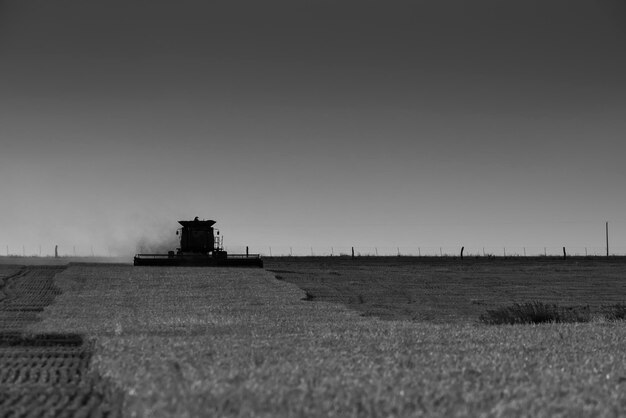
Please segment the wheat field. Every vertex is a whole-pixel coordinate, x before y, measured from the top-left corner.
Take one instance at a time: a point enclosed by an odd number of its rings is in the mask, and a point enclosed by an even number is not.
[[[626,351],[626,332],[621,322],[593,321],[589,323],[491,326],[464,320],[433,321],[375,316],[376,309],[367,312],[352,309],[352,304],[307,297],[307,292],[287,281],[286,275],[297,281],[297,259],[289,266],[268,260],[267,269],[282,270],[283,274],[264,270],[204,268],[163,268],[97,265],[71,265],[54,279],[62,292],[28,331],[35,333],[61,332],[82,334],[95,343],[91,367],[124,394],[123,416],[326,417],[501,416],[620,416],[626,412]],[[344,288],[363,286],[362,280],[377,270],[367,265],[349,267],[318,265],[318,271],[344,282]],[[404,276],[407,269],[385,268],[390,286],[394,275]],[[370,307],[389,312],[386,302],[369,301]],[[312,273],[311,259],[300,270]],[[402,289],[393,289],[394,294],[402,295]],[[449,313],[449,302],[441,312]],[[436,310],[436,304],[423,309]]]

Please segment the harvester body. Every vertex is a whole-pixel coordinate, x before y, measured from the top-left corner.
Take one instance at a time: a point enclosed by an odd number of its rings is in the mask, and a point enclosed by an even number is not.
[[[210,220],[200,220],[196,217],[193,221],[178,221],[182,227],[178,232],[180,239],[180,247],[175,251],[170,251],[166,254],[136,254],[134,258],[134,265],[139,266],[223,266],[246,267],[263,267],[263,262],[259,254],[229,254],[223,249],[222,240],[217,230],[212,226],[217,222]]]

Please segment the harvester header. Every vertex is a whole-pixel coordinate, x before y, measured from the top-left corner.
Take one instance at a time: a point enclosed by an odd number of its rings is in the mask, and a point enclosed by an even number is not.
[[[197,216],[193,221],[178,221],[182,228],[176,231],[180,239],[180,247],[174,251],[170,251],[166,254],[136,254],[134,258],[134,265],[139,266],[224,266],[247,267],[263,267],[263,262],[259,254],[228,254],[223,247],[223,238],[218,230],[213,227],[216,222],[212,220],[199,220]]]

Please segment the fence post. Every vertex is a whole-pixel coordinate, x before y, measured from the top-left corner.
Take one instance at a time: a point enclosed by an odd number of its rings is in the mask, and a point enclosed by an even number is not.
[[[355,257],[354,247],[351,247],[351,256],[353,260]]]
[[[606,255],[608,258],[609,254],[609,243],[608,220],[606,223]]]
[[[567,256],[566,252],[566,248],[564,246],[563,249],[563,259],[565,260]]]
[[[460,256],[461,260],[463,260],[464,245],[461,249]]]
[[[248,258],[249,254],[249,248],[250,247],[246,246],[246,258]]]
[[[55,258],[59,258],[58,251],[58,245],[55,245]]]

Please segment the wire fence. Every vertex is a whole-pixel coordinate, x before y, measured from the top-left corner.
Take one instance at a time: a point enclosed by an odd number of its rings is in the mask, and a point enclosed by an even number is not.
[[[119,255],[107,247],[108,248],[93,246],[71,246],[39,245],[35,246],[29,245],[12,245],[6,244],[0,247],[0,256],[17,257],[54,257],[56,254],[60,257],[107,257]]]
[[[273,246],[225,246],[225,250],[232,254],[259,254],[264,257],[299,256],[392,256],[433,257],[449,257],[460,256],[463,247],[463,256],[470,257],[514,257],[563,256],[563,246],[548,246],[544,247],[530,246],[487,246],[483,247],[471,246],[398,246],[394,247],[384,246],[378,247],[366,246]],[[60,257],[100,257],[125,256],[108,248],[89,246],[57,246],[56,253]],[[0,250],[0,256],[19,257],[55,257],[55,246],[28,246],[4,245]],[[566,256],[607,256],[607,247],[595,246],[565,246]],[[609,247],[609,256],[626,256],[626,247]],[[142,253],[141,248],[136,251]]]
[[[399,247],[380,247],[358,246],[351,247],[341,246],[320,247],[312,246],[307,247],[265,246],[248,246],[248,252],[264,256],[378,256],[448,257],[461,255],[461,251],[463,247],[463,256],[474,257],[512,257],[563,256],[563,247],[552,246],[548,247],[516,247],[464,247],[460,246],[452,247],[448,246],[436,247],[431,246]],[[565,248],[566,256],[607,256],[607,247],[590,246],[574,246]],[[626,255],[626,247],[609,248],[609,255],[614,256]],[[246,253],[246,247],[236,246],[227,246],[224,250],[234,253]]]

